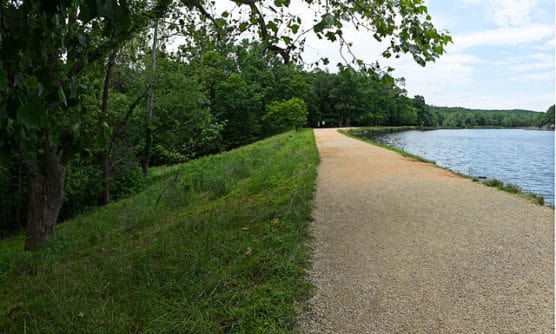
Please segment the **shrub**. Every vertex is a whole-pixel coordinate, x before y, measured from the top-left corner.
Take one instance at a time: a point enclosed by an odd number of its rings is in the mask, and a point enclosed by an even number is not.
[[[263,116],[262,120],[265,127],[270,134],[280,133],[289,130],[294,129],[296,130],[307,122],[307,116],[308,114],[307,107],[302,99],[297,98],[293,98],[288,100],[280,102],[272,102],[267,107],[267,113]]]

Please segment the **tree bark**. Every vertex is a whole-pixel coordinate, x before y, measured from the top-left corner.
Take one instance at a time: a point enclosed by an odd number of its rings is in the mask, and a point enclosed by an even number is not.
[[[151,123],[153,114],[154,100],[154,87],[151,87],[147,100],[146,116],[145,139],[145,144],[143,153],[142,164],[143,175],[146,176],[148,175],[149,163],[151,151],[152,143],[152,136]],[[158,36],[158,21],[156,19],[154,29],[152,47],[151,62],[151,66],[152,76],[156,75],[156,59]]]
[[[34,156],[26,161],[26,167],[29,189],[28,216],[24,249],[29,250],[37,249],[44,245],[47,240],[54,235],[54,231],[59,212],[63,204],[66,168],[60,164],[60,159],[55,147],[50,147],[45,150],[44,155],[40,156]]]
[[[16,213],[15,211],[17,225],[18,225],[20,229],[23,229],[23,226],[21,220],[22,201],[23,193],[23,161],[21,157],[21,155],[19,155],[17,159],[17,186]]]
[[[102,204],[105,205],[109,203],[110,199],[110,159],[109,161],[111,145],[107,146],[109,147],[103,149],[100,153],[102,176],[103,191]],[[117,55],[117,49],[113,49],[109,55],[107,65],[104,84],[103,90],[102,103],[102,112],[104,115],[108,115],[108,105],[109,91],[112,69],[115,63],[116,53]]]

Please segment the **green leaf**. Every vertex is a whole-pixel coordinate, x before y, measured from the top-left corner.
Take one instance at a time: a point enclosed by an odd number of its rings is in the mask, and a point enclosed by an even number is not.
[[[323,31],[325,27],[325,25],[323,21],[320,21],[320,22],[314,25],[313,29],[315,33],[316,33],[320,40],[322,37],[319,33]]]
[[[315,33],[317,33],[321,32],[325,29],[330,27],[334,25],[335,21],[335,20],[332,14],[323,14],[322,17],[321,21],[314,25],[314,29]]]
[[[87,45],[87,37],[85,35],[78,33],[77,35],[77,39],[80,45],[82,45],[84,47],[88,46]]]
[[[106,0],[102,6],[100,3],[101,2],[97,2],[98,15],[109,19],[113,18],[115,9],[114,9],[117,5],[114,0]]]
[[[40,129],[45,122],[46,118],[46,113],[45,113],[42,105],[38,102],[31,102],[33,103],[21,105],[17,112],[17,122],[23,126],[28,129]]]
[[[25,76],[23,73],[19,72],[18,71],[15,75],[14,80],[15,85],[21,89],[25,89]]]
[[[58,91],[58,95],[59,99],[64,105],[65,106],[67,106],[67,100],[64,91],[62,87],[59,87]]]
[[[24,81],[24,85],[26,89],[27,93],[28,96],[41,97],[41,96],[43,92],[43,88],[36,77],[34,76],[28,76]]]
[[[283,36],[281,37],[283,41],[284,41],[286,45],[290,45],[292,41],[293,40],[289,37],[287,36]]]
[[[279,32],[278,31],[278,27],[275,22],[271,22],[273,21],[267,23],[267,28],[274,32],[275,33]]]
[[[120,33],[128,31],[131,27],[131,14],[129,8],[125,6],[116,6],[114,9],[114,13],[112,19],[112,23],[114,26],[116,34],[120,34]]]
[[[330,31],[327,31],[325,35],[329,41],[334,42],[337,40],[336,34]]]
[[[216,20],[215,18],[215,22],[218,27],[221,28],[225,27],[227,23],[227,21],[221,18],[217,18]]]
[[[323,22],[324,20],[325,25],[329,27],[334,25],[335,21],[333,15],[329,14],[325,14],[323,17]]]

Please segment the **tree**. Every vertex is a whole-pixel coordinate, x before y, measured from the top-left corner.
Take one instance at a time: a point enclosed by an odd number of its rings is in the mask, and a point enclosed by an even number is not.
[[[554,104],[548,108],[546,112],[546,116],[547,122],[548,124],[552,124],[554,127],[555,121],[555,106]]]
[[[124,1],[108,0],[103,2],[91,1],[78,2],[66,0],[58,2],[42,1],[2,1],[0,15],[0,100],[0,124],[2,131],[0,142],[1,151],[5,157],[14,152],[22,152],[29,191],[27,226],[25,249],[39,248],[47,238],[54,235],[54,229],[63,200],[67,162],[72,155],[86,147],[96,145],[83,135],[80,126],[82,115],[80,94],[88,90],[80,80],[80,75],[90,64],[106,59],[106,55],[123,43],[135,33],[142,30],[149,18],[162,15],[166,3],[158,3],[149,7],[137,7],[133,13]],[[99,114],[100,133],[106,135],[109,130],[103,127],[102,115]]]
[[[162,164],[188,161],[201,154],[211,153],[217,150],[221,133],[222,126],[210,112],[208,100],[205,95],[196,75],[192,71],[187,64],[172,61],[161,55],[159,62],[160,71],[157,88],[154,97],[154,107],[156,111],[151,124],[152,129],[153,151],[150,159],[156,164]],[[141,124],[139,117],[136,122]]]
[[[308,107],[309,111],[308,120],[310,125],[315,126],[319,126],[322,124],[330,123],[331,120],[335,120],[336,118],[332,109],[331,92],[335,75],[321,70],[316,70],[308,75],[311,88],[308,94]]]
[[[279,102],[272,102],[267,106],[268,112],[263,117],[263,122],[269,133],[279,133],[287,130],[294,129],[296,130],[307,122],[307,114],[308,116],[307,108],[303,100],[299,98],[293,98],[288,100]]]
[[[152,86],[148,93],[146,110],[145,127],[145,143],[143,151],[142,162],[142,167],[144,176],[148,175],[149,166],[149,162],[151,154],[152,142],[152,127],[151,125],[153,116],[154,94],[154,89]],[[152,45],[151,52],[151,62],[150,66],[151,76],[156,76],[157,67],[158,37],[158,33],[159,27],[158,20],[155,20],[153,31]]]
[[[424,96],[416,95],[413,99],[413,106],[417,111],[417,124],[420,126],[426,126],[428,127],[432,126],[436,126],[438,122],[438,117],[429,107],[425,102]]]

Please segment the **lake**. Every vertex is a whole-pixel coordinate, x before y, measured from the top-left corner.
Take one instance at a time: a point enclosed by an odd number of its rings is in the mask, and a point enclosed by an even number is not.
[[[443,129],[427,131],[407,131],[387,134],[371,137],[374,141],[401,149],[405,151],[433,161],[438,165],[463,174],[476,177],[496,178],[502,181],[520,186],[523,190],[536,193],[544,196],[546,204],[554,205],[554,132],[517,129],[467,129],[449,130]]]

